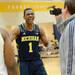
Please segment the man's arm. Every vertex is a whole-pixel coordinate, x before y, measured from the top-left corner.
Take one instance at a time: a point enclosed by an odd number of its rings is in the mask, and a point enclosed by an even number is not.
[[[9,35],[10,33],[10,37],[13,42],[14,38],[15,40],[16,38],[20,33],[20,30],[18,26],[14,28],[10,31]]]
[[[6,67],[7,67],[8,75],[18,75],[18,69],[17,64],[14,57],[15,57],[14,54],[12,47],[10,37],[9,39],[9,34],[4,30],[3,29],[2,33],[4,40],[4,56]]]
[[[45,47],[46,45],[47,49],[50,49],[51,47],[51,45],[48,41],[45,33],[43,29],[41,27],[40,30],[40,38],[44,45]]]

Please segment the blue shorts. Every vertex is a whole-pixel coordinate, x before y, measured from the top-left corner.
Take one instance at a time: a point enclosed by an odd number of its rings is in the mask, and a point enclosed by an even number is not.
[[[20,62],[20,75],[47,75],[47,74],[43,65],[43,64],[42,60],[35,60],[37,61],[32,61]]]

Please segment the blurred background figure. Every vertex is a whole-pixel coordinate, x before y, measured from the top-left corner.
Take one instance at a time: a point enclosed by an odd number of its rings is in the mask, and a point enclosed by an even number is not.
[[[56,20],[56,24],[53,24],[53,28],[55,40],[56,38],[59,42],[61,34],[61,33],[59,29],[59,26],[58,26],[62,21],[62,15],[61,17],[62,9],[60,8],[55,7],[57,6],[51,6],[47,8],[51,10],[48,12],[52,15],[54,15]]]
[[[10,37],[7,31],[1,28],[0,29],[0,75],[18,75],[18,67],[15,59],[14,56],[13,48],[12,47]]]

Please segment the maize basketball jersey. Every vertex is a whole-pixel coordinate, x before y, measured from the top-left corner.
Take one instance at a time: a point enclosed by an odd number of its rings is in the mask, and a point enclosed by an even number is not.
[[[19,58],[20,61],[31,60],[33,60],[40,59],[39,50],[39,46],[40,32],[39,27],[36,25],[33,26],[33,30],[32,31],[28,31],[25,26],[26,25],[22,24],[20,26],[19,24],[20,31],[20,35],[18,35],[16,41],[18,50]]]

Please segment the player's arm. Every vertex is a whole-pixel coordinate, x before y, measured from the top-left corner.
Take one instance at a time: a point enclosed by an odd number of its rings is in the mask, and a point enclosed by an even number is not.
[[[20,33],[20,30],[18,26],[14,28],[10,31],[10,37],[13,42],[14,38],[15,40],[16,38]]]
[[[4,32],[1,34],[3,34],[4,42],[4,56],[6,67],[7,67],[8,75],[18,75],[18,71],[17,64],[14,57],[15,57],[14,54],[12,47],[10,37],[9,39],[9,35],[6,31],[2,31]]]
[[[51,46],[50,42],[48,42],[46,35],[43,29],[41,27],[40,29],[40,38],[44,45],[45,46],[49,49],[51,48]]]

